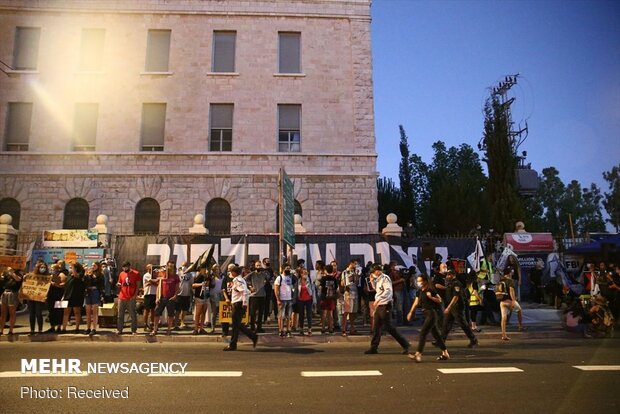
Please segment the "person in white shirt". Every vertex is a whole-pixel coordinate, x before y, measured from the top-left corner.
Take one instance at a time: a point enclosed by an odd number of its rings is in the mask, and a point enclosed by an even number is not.
[[[258,340],[258,335],[241,322],[247,310],[249,295],[249,290],[246,281],[241,275],[241,269],[235,266],[230,270],[230,274],[233,279],[231,293],[231,298],[226,301],[232,304],[232,333],[230,343],[223,351],[233,351],[237,350],[237,340],[238,342],[239,331],[243,332],[247,337],[251,339],[254,347],[255,347]]]
[[[392,318],[393,295],[392,282],[388,275],[383,273],[383,266],[380,264],[374,264],[371,269],[370,280],[376,292],[375,297],[375,306],[374,323],[371,342],[371,347],[364,354],[377,354],[382,332],[384,327],[390,333],[403,349],[403,354],[409,354],[410,344],[398,331],[392,324],[391,320]]]
[[[289,320],[291,315],[292,305],[292,294],[293,290],[292,287],[293,281],[292,283],[291,269],[289,265],[286,265],[283,270],[283,273],[276,278],[274,284],[275,295],[278,307],[278,321],[279,335],[282,337],[286,336],[291,338],[291,333],[289,329]],[[286,335],[284,329],[284,328],[286,328]]]
[[[143,276],[144,302],[144,310],[143,314],[144,320],[144,331],[148,332],[152,331],[155,318],[155,314],[154,310],[156,305],[156,297],[158,285],[158,278],[152,276],[153,271],[151,263],[146,265],[146,272]]]

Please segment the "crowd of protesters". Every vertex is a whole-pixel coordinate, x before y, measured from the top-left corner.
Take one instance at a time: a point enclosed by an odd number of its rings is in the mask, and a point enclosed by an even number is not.
[[[521,272],[517,263],[509,263],[503,270],[502,280],[493,282],[493,264],[490,256],[482,259],[477,273],[458,265],[458,260],[447,259],[447,263],[433,262],[429,272],[420,272],[414,267],[400,269],[395,261],[384,265],[369,263],[363,265],[353,260],[341,267],[335,260],[327,264],[319,260],[312,271],[306,268],[304,259],[293,264],[285,263],[279,271],[273,269],[268,258],[256,261],[244,268],[231,263],[224,270],[217,264],[188,272],[186,262],[179,269],[172,260],[164,266],[147,265],[142,275],[126,260],[117,271],[114,261],[106,260],[87,266],[77,262],[65,263],[62,259],[50,265],[39,259],[30,274],[8,269],[3,272],[0,284],[2,295],[2,321],[8,320],[9,334],[13,334],[20,287],[24,279],[34,276],[48,276],[51,282],[45,302],[28,300],[31,335],[46,333],[65,334],[72,316],[74,321],[73,333],[98,334],[100,305],[117,300],[116,334],[124,334],[126,314],[129,318],[131,334],[137,334],[140,314],[145,333],[156,336],[161,322],[165,322],[165,334],[170,335],[173,331],[190,330],[193,335],[215,334],[216,325],[221,325],[221,336],[229,336],[231,323],[218,321],[219,308],[223,302],[232,306],[234,299],[241,297],[243,306],[248,307],[250,333],[264,333],[263,325],[277,322],[278,335],[284,338],[299,335],[356,335],[358,326],[369,326],[374,333],[375,298],[376,290],[373,274],[380,266],[381,273],[389,278],[391,284],[390,321],[394,326],[409,325],[419,318],[412,310],[423,309],[425,333],[434,333],[436,344],[442,345],[455,322],[466,333],[472,347],[478,343],[475,334],[481,331],[480,325],[501,325],[501,339],[509,340],[505,327],[511,313],[517,313],[518,330],[524,330],[520,303]],[[598,267],[590,264],[582,276],[588,298],[573,297],[561,286],[542,286],[541,268],[537,265],[530,273],[531,293],[536,302],[549,293],[561,304],[567,302],[567,326],[588,336],[605,331],[618,317],[620,302],[620,267],[602,263]],[[49,330],[43,331],[43,309],[48,310]],[[420,301],[419,293],[428,291],[433,299]],[[246,286],[240,297],[236,293],[235,286]],[[238,334],[240,328],[233,326],[233,335]],[[85,315],[86,330],[80,330]],[[241,277],[245,284],[234,281]],[[193,322],[186,321],[191,314]]]

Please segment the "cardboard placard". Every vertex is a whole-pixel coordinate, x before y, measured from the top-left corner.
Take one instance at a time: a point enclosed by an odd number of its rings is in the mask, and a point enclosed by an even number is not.
[[[232,305],[224,301],[220,301],[219,308],[219,319],[220,323],[228,323],[232,324]],[[243,324],[247,324],[249,320],[249,307],[250,306],[246,307],[246,311],[242,321]]]
[[[47,276],[28,274],[24,276],[21,288],[19,294],[20,298],[39,302],[45,302],[47,298],[48,293],[51,283],[51,276]]]
[[[26,256],[16,256],[0,255],[0,268],[10,267],[16,270],[24,270],[26,266]]]

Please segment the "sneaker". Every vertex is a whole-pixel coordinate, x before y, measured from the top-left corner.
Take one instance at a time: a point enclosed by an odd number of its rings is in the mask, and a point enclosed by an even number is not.
[[[416,362],[416,363],[420,363],[422,360],[422,354],[421,354],[417,352],[414,354],[408,354],[408,357]]]
[[[86,335],[90,335],[91,331],[92,330],[88,329],[84,331],[85,336]]]
[[[371,354],[378,354],[378,350],[374,348],[371,348],[367,350],[363,353],[368,355]]]
[[[183,329],[187,328],[187,325],[183,322],[181,322],[179,327],[181,328],[179,329]]]
[[[257,348],[256,347],[258,340],[258,335],[255,335],[253,339],[252,340],[253,348]]]
[[[195,329],[192,331],[192,335],[197,335],[199,334],[199,330]]]
[[[309,329],[307,332],[308,337],[309,336],[312,336],[312,330]]]
[[[437,356],[437,361],[444,361],[450,359],[450,358],[449,354],[441,354],[438,358]]]
[[[280,337],[284,337],[285,335],[284,331],[280,331],[279,334]]]
[[[93,328],[90,332],[90,334],[91,336],[96,334],[96,330],[94,329]]]
[[[472,340],[474,341],[469,341],[471,342],[467,345],[468,347],[469,348],[473,348],[477,346],[478,346],[478,340],[476,339]]]
[[[235,351],[238,349],[235,347],[228,346],[224,348],[223,351]]]
[[[117,330],[116,333],[117,335],[121,335],[124,333],[120,330]]]
[[[292,338],[292,335],[290,331],[287,331],[286,333],[286,337],[288,338]]]

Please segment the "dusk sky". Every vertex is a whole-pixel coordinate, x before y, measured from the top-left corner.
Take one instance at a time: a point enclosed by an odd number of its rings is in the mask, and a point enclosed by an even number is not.
[[[520,74],[518,85],[511,90],[517,100],[513,108],[513,121],[528,120],[529,136],[519,150],[528,152],[527,161],[540,173],[544,167],[556,166],[565,185],[575,178],[584,188],[594,181],[603,191],[609,191],[601,173],[620,163],[620,1],[604,0],[582,1],[571,0],[501,1],[467,0],[438,1],[416,0],[374,0],[372,6],[372,32],[375,114],[379,174],[398,180],[399,152],[399,124],[403,125],[409,137],[410,149],[428,163],[432,162],[432,143],[441,139],[449,147],[467,143],[476,149],[483,132],[483,106],[491,87],[508,75]]]

